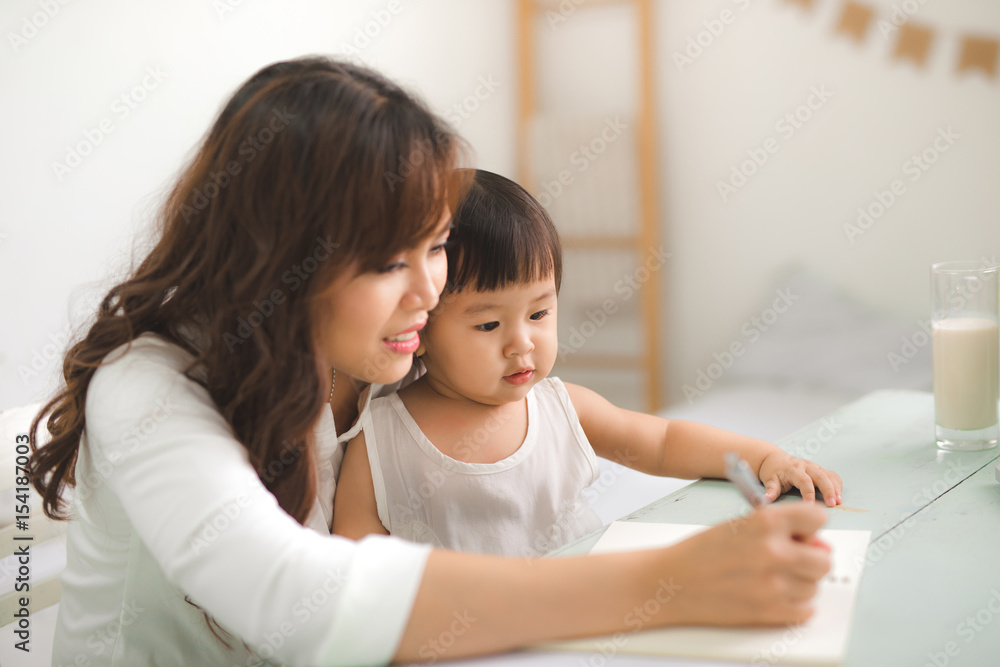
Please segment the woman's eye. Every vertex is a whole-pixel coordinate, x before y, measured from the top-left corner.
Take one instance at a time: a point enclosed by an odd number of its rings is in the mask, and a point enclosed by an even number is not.
[[[476,325],[475,328],[481,331],[487,332],[491,331],[495,329],[499,326],[499,322],[490,322],[484,324]]]
[[[529,319],[535,320],[539,320],[543,318],[549,314],[549,310],[545,310],[539,311],[531,315]]]
[[[377,269],[378,273],[383,274],[389,273],[405,267],[405,263],[401,261],[397,261]]]

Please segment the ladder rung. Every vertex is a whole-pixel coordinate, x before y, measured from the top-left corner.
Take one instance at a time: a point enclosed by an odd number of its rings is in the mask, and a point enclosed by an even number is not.
[[[634,0],[576,0],[571,3],[577,9],[587,9],[608,6],[633,4]],[[568,0],[533,0],[531,3],[536,11],[560,11]]]
[[[605,354],[587,354],[579,353],[557,358],[555,366],[566,368],[633,369],[644,369],[643,358],[635,355]]]
[[[610,248],[634,249],[640,246],[640,239],[635,236],[607,235],[579,235],[575,236],[565,235],[560,235],[560,240],[562,247],[570,249],[585,249],[604,250]]]

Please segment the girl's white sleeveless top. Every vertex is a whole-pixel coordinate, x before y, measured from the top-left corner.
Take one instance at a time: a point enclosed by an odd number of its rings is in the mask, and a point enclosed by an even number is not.
[[[557,378],[544,378],[527,395],[528,429],[523,443],[511,456],[494,463],[468,463],[449,457],[437,449],[420,429],[396,393],[373,400],[362,420],[380,519],[393,536],[455,550],[522,556],[540,555],[595,530],[602,525],[581,492],[599,478],[599,464],[562,382]],[[492,435],[489,422],[466,436],[460,447],[476,448]]]

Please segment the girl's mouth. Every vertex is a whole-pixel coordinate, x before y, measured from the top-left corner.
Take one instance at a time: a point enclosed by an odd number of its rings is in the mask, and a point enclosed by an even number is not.
[[[504,381],[514,385],[520,385],[529,382],[532,378],[534,373],[534,369],[528,369],[503,377]]]

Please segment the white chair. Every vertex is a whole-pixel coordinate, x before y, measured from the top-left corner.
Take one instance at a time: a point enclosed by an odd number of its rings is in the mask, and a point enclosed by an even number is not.
[[[0,665],[17,664],[25,667],[50,664],[56,615],[60,596],[59,576],[66,564],[66,521],[53,521],[43,514],[41,497],[31,488],[25,493],[25,485],[18,484],[18,477],[24,474],[18,467],[27,451],[27,440],[18,436],[27,435],[31,422],[42,404],[33,404],[0,411],[0,531]],[[17,649],[15,645],[25,637],[16,633],[26,624],[29,634],[28,652]],[[26,515],[21,512],[25,504],[29,509]],[[22,608],[22,599],[29,603]],[[27,548],[27,559],[22,553]],[[44,427],[39,432],[47,434]]]

